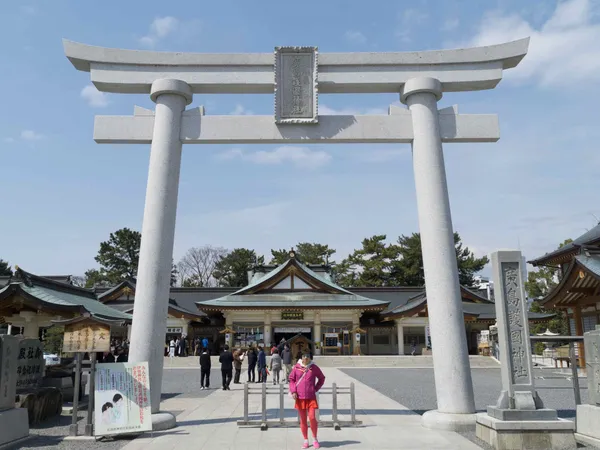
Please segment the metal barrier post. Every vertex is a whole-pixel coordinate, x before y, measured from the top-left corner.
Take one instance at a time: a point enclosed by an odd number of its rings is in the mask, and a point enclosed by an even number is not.
[[[282,426],[284,423],[284,416],[285,418],[284,409],[284,385],[280,383],[279,387],[280,389],[279,393],[280,401],[280,408],[279,412],[280,422]]]
[[[267,394],[266,389],[266,383],[262,383],[262,396],[261,394],[262,400],[262,417],[261,430],[264,431],[268,429],[267,420],[267,415],[266,398]]]
[[[332,383],[332,418],[334,429],[338,432],[341,428],[338,422],[337,400],[337,385],[336,383]]]
[[[355,386],[353,382],[350,385],[350,404],[351,412],[350,410],[351,416],[351,422],[354,424],[356,420],[355,401]]]
[[[248,423],[249,418],[248,414],[249,404],[248,406],[249,400],[249,386],[247,381],[244,385],[244,422]]]
[[[581,404],[580,386],[579,385],[578,373],[577,362],[575,354],[575,346],[574,342],[569,342],[569,355],[571,366],[573,387],[576,406]]]

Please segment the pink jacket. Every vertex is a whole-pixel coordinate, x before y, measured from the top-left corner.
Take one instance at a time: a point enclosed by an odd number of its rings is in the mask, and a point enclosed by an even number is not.
[[[290,393],[297,393],[299,399],[308,399],[306,400],[316,399],[316,394],[322,387],[325,381],[325,376],[319,367],[315,364],[311,364],[306,368],[299,363],[294,366],[289,377],[289,389]],[[302,377],[305,371],[307,372],[303,379]]]

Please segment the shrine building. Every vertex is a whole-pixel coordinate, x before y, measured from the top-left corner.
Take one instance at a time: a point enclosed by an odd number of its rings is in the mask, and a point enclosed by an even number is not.
[[[226,342],[235,347],[247,347],[253,344],[269,347],[284,339],[292,343],[293,352],[308,347],[316,355],[358,354],[380,355],[426,353],[432,344],[430,337],[426,293],[424,287],[374,287],[344,288],[334,283],[329,266],[304,264],[291,251],[289,260],[279,266],[262,265],[251,268],[248,273],[249,285],[240,288],[196,287],[172,287],[170,291],[165,341],[178,337],[207,338],[212,352],[216,354]],[[129,335],[136,288],[135,280],[126,280],[110,288],[83,289],[72,285],[68,276],[40,277],[18,269],[12,278],[0,277],[0,333],[10,326],[13,334],[24,334],[30,337],[41,337],[51,320],[71,318],[86,311],[103,318],[124,320],[124,326],[111,329],[112,337],[126,339]],[[492,298],[482,291],[461,287],[461,292],[467,344],[470,354],[477,354],[480,336],[495,324],[495,306]],[[547,321],[554,315],[529,312],[530,322]]]

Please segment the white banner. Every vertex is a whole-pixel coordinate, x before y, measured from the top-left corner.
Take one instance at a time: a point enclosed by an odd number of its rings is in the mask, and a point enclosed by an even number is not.
[[[311,328],[307,327],[275,327],[274,330],[275,333],[309,333],[311,332]]]
[[[96,368],[95,383],[94,436],[114,435],[129,433],[135,433],[152,430],[148,362],[140,363],[119,363],[97,364]]]
[[[425,344],[427,349],[431,349],[431,341],[430,330],[429,325],[426,325],[425,328]]]

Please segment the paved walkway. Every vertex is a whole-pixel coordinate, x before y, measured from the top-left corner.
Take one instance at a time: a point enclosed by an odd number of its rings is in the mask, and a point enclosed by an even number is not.
[[[232,385],[232,391],[215,390],[210,396],[200,399],[174,398],[163,401],[162,409],[177,413],[178,428],[138,438],[123,448],[130,450],[161,450],[185,448],[203,449],[270,450],[299,449],[302,442],[299,428],[271,428],[267,431],[262,431],[258,428],[239,428],[236,422],[243,417],[243,385]],[[340,386],[349,386],[351,382],[355,382],[357,417],[364,424],[357,428],[344,428],[340,431],[335,431],[331,428],[320,428],[319,437],[323,448],[364,449],[383,450],[387,449],[470,450],[481,450],[478,446],[456,433],[425,429],[421,425],[421,417],[395,401],[359,382],[335,368],[324,368],[328,386],[335,382]],[[331,396],[321,395],[321,419],[331,420]],[[271,395],[267,404],[270,417],[275,417],[279,410],[279,395]],[[260,395],[251,395],[249,409],[251,415],[260,412]],[[349,396],[342,396],[338,403],[339,410],[349,410]],[[285,406],[289,418],[294,417],[291,398],[286,395]]]

